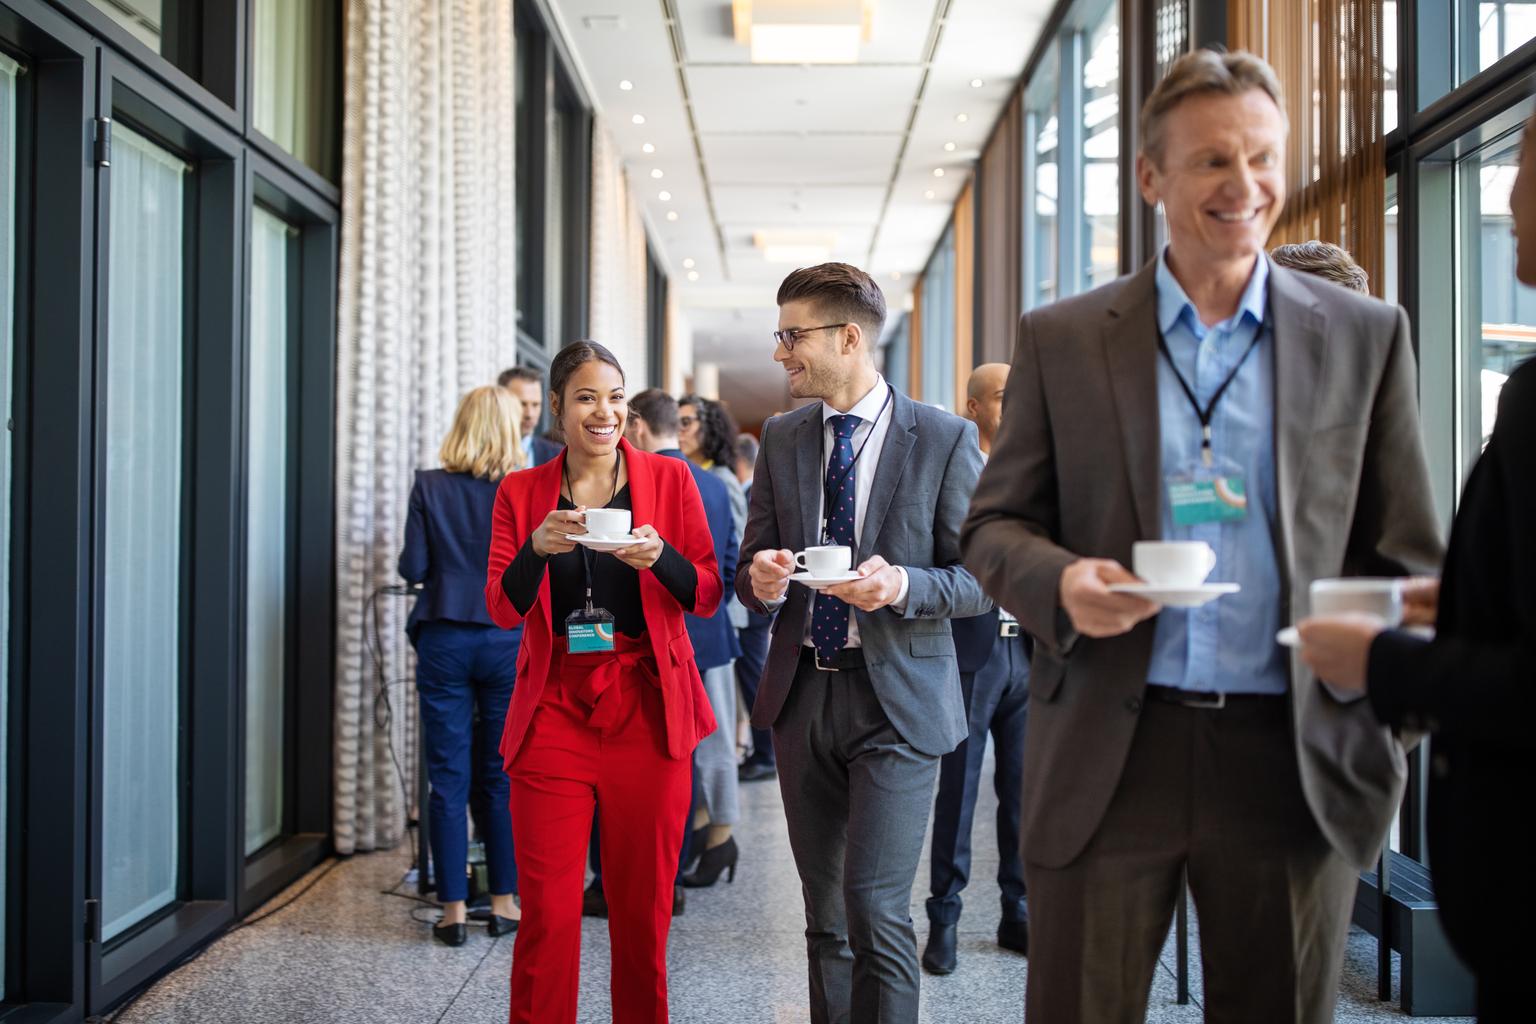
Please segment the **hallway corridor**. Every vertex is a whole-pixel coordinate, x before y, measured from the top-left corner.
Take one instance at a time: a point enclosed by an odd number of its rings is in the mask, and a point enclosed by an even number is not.
[[[431,941],[429,927],[436,910],[391,894],[411,864],[409,849],[326,862],[254,916],[282,909],[225,937],[198,958],[167,977],[114,1019],[119,1024],[362,1024],[495,1024],[505,1019],[512,936],[494,940],[475,928],[466,947],[452,950]],[[777,783],[743,785],[742,867],[735,883],[689,892],[686,913],[675,921],[670,944],[671,1011],[674,1024],[801,1024],[808,1019],[799,888],[790,856]],[[1021,1020],[1026,960],[996,947],[997,899],[994,840],[995,797],[984,787],[976,813],[977,880],[971,884],[960,934],[960,967],[948,978],[922,977],[922,1024],[1016,1024]],[[1374,940],[1358,931],[1351,939],[1337,1020],[1342,1024],[1408,1018],[1374,998]],[[606,921],[584,920],[581,1022],[609,1021]],[[1153,986],[1149,1023],[1190,1024],[1200,1021],[1198,958],[1193,961],[1195,1006],[1176,1006],[1173,948],[1171,938]],[[925,856],[911,907],[921,944],[927,935],[922,903],[928,873]],[[288,906],[283,902],[313,882],[313,887]]]

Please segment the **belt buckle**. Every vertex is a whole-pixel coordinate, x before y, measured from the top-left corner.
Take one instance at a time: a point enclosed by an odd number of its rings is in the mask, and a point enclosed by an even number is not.
[[[1218,692],[1213,700],[1193,696],[1180,700],[1183,706],[1194,709],[1220,710],[1226,706],[1227,696],[1226,692]]]
[[[1016,621],[1003,621],[999,623],[999,636],[1005,638],[1017,638],[1020,634],[1020,624]]]
[[[824,664],[820,656],[819,650],[812,647],[815,666],[818,671],[829,672],[839,672],[843,670],[832,664]]]

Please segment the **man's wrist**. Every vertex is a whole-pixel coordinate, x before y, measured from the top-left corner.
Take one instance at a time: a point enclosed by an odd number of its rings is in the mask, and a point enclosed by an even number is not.
[[[909,577],[906,570],[903,566],[891,566],[899,576],[899,584],[897,594],[889,603],[890,607],[899,614],[905,614],[910,585]]]

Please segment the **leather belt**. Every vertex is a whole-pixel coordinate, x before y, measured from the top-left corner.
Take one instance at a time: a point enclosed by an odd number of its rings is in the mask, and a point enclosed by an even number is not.
[[[1240,702],[1270,701],[1282,699],[1281,695],[1244,693],[1234,694],[1217,691],[1196,691],[1147,683],[1145,690],[1148,699],[1188,708],[1211,710],[1218,710]]]
[[[861,647],[845,648],[838,651],[830,661],[824,661],[814,647],[802,646],[801,662],[810,660],[818,671],[834,672],[866,669],[866,663]]]

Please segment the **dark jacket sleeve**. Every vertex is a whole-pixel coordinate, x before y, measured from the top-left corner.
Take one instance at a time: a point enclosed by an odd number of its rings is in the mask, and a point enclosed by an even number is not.
[[[405,526],[404,545],[398,560],[398,570],[401,577],[411,584],[418,584],[426,579],[430,566],[429,548],[426,535],[424,499],[419,474],[409,495],[407,519]]]

